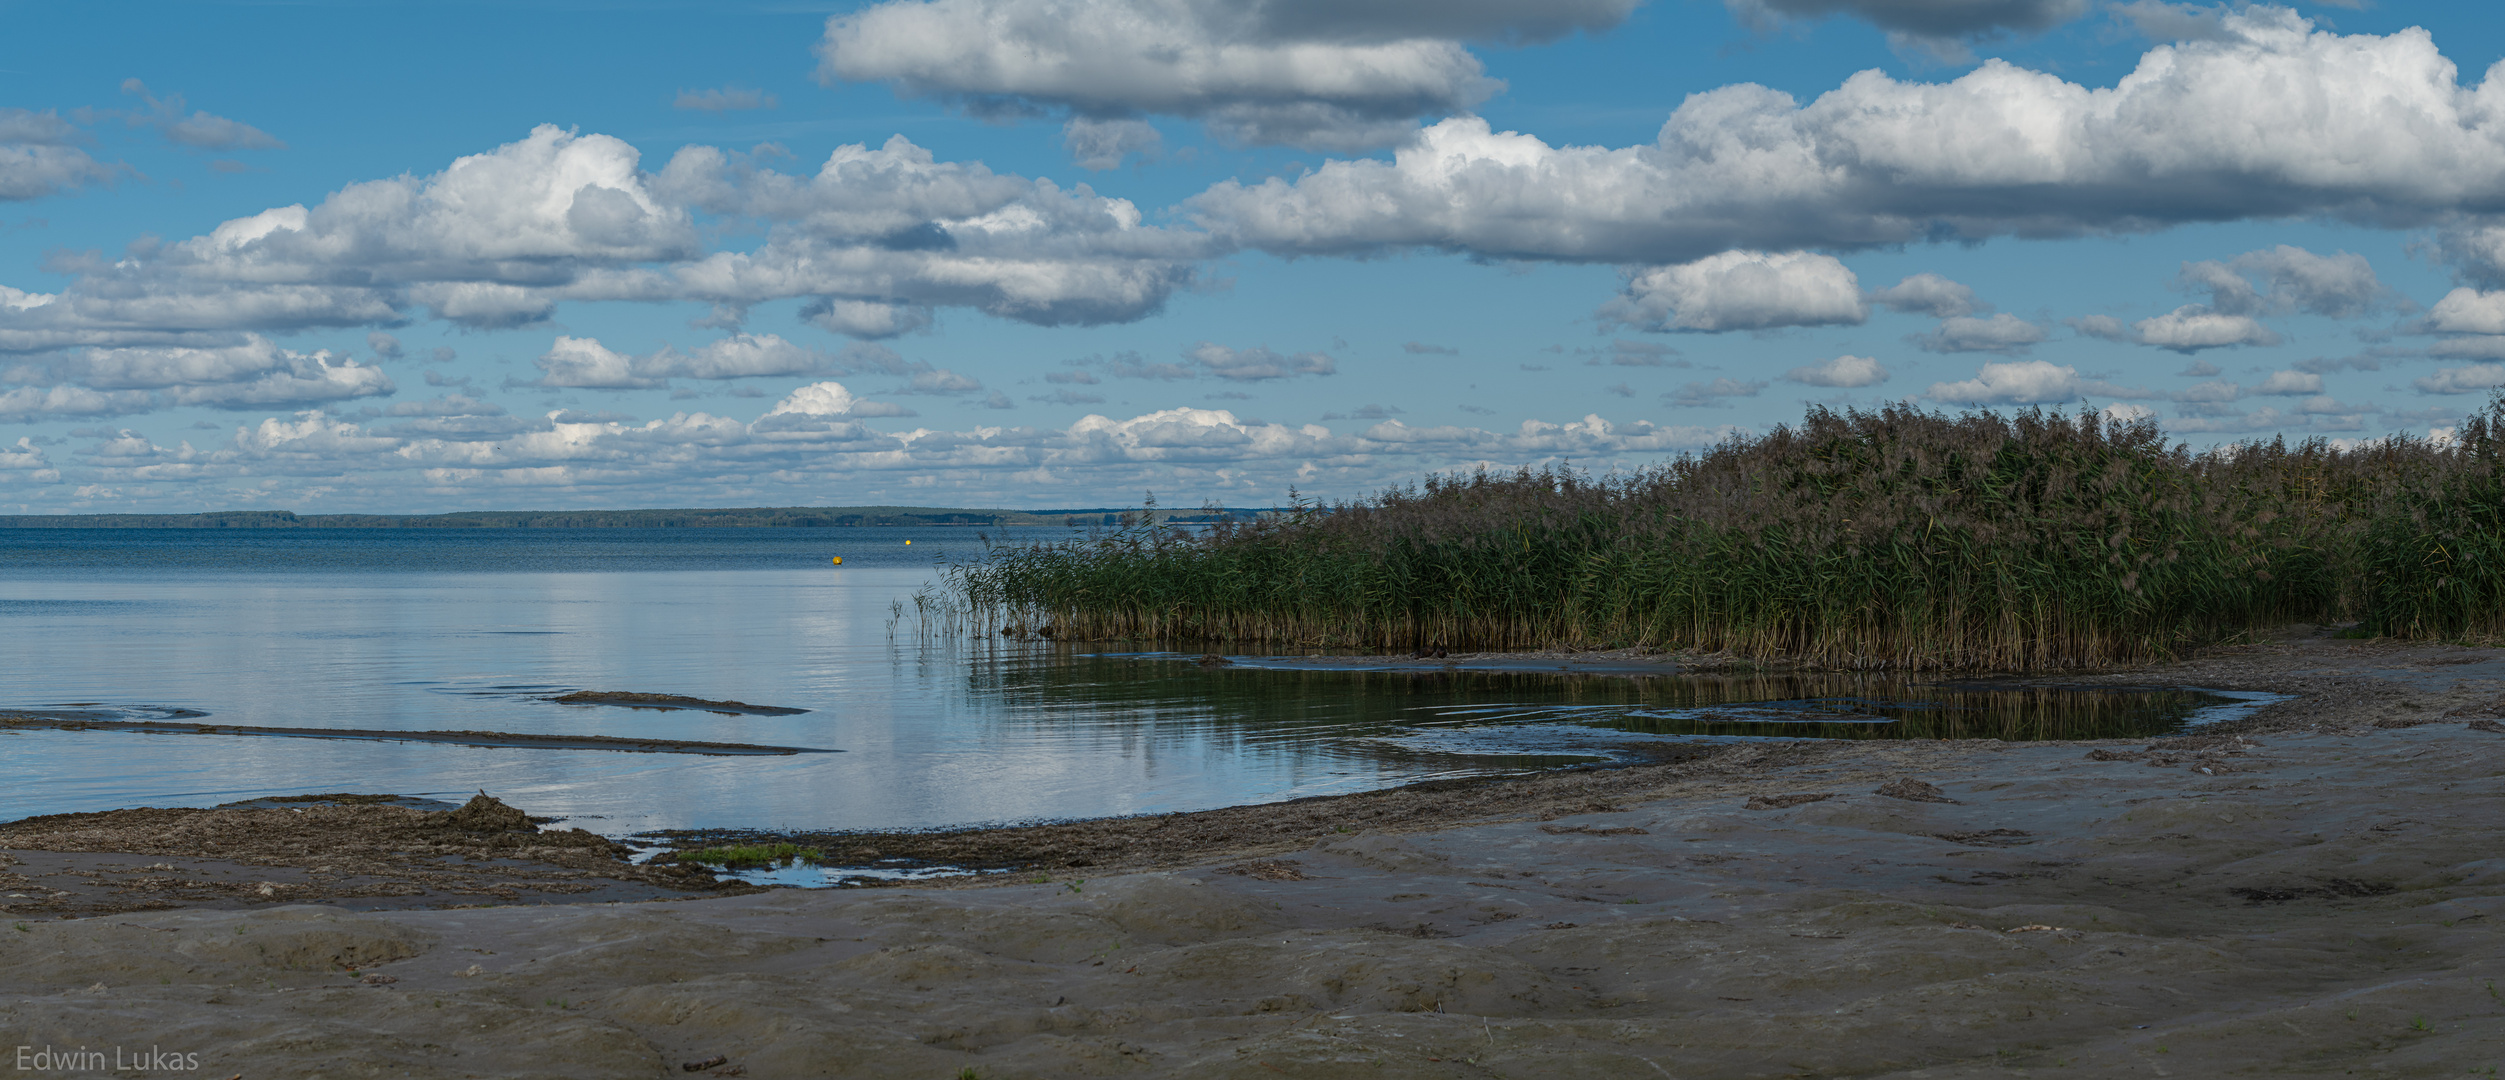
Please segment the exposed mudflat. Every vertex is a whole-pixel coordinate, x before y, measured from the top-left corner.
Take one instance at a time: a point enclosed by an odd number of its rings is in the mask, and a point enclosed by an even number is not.
[[[2214,733],[2153,743],[1857,742],[1758,744],[1664,764],[1177,817],[1190,842],[1156,841],[1159,819],[1066,826],[999,842],[1003,861],[1061,846],[1065,865],[944,887],[767,892],[686,902],[358,912],[294,903],[0,923],[0,1026],[20,1045],[195,1053],[210,1076],[846,1076],[1531,1077],[2485,1075],[2505,1057],[2505,731],[2505,652],[2303,638],[2110,677],[2118,682],[2279,690],[2300,695]],[[377,848],[453,832],[499,859],[589,858],[510,824],[462,831],[405,806],[344,806],[228,812],[410,814]],[[116,841],[195,858],[210,837],[131,818]],[[0,827],[0,850],[27,859],[20,837],[43,819]]]

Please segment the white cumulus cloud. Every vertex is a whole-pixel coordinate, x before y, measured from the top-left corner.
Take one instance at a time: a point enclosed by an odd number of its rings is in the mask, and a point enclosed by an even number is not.
[[[1137,119],[1097,119],[1086,117],[1072,117],[1064,126],[1065,149],[1079,167],[1093,171],[1101,171],[1119,168],[1132,155],[1154,155],[1162,145],[1162,135],[1153,125]]]
[[[1925,272],[1906,277],[1896,285],[1870,294],[1869,299],[1900,313],[1918,313],[1944,319],[1972,315],[1990,306],[1979,301],[1972,288],[1934,273]]]
[[[962,306],[1038,325],[1080,325],[1134,320],[1159,310],[1170,295],[1192,281],[1196,262],[1215,251],[1205,236],[1144,224],[1141,212],[1127,200],[1100,196],[1084,184],[1065,190],[1050,182],[994,173],[980,164],[935,161],[930,152],[899,136],[876,149],[857,144],[837,148],[813,176],[789,176],[703,146],[681,150],[656,179],[661,192],[711,212],[759,219],[771,226],[766,243],[753,252],[720,252],[672,267],[672,293],[736,307],[791,297],[812,298],[803,315],[828,329],[861,337],[889,336],[928,325],[933,307]]]
[[[606,347],[596,339],[558,336],[548,351],[534,362],[544,372],[537,385],[550,387],[616,389],[652,388],[663,384],[660,378],[637,375],[634,371],[634,358]]]
[[[422,313],[470,328],[510,328],[550,320],[563,302],[698,300],[716,307],[704,324],[736,330],[753,304],[798,298],[805,321],[859,338],[887,337],[930,326],[937,310],[955,305],[1045,326],[1134,320],[1156,311],[1220,247],[1193,231],[1146,225],[1131,202],[994,172],[978,164],[941,162],[907,141],[838,148],[814,176],[789,176],[706,146],[683,149],[660,175],[643,172],[638,151],[618,139],[541,126],[523,140],[457,160],[440,172],[349,185],[314,205],[287,205],[225,222],[206,234],[170,243],[136,245],[125,259],[68,254],[56,266],[75,275],[61,290],[44,294],[0,285],[0,352],[41,353],[84,347],[222,348],[244,344],[250,335],[326,327],[397,326]],[[698,211],[761,223],[767,236],[755,250],[707,252],[693,224]],[[63,126],[41,114],[0,117],[0,129],[23,137],[68,138]],[[717,362],[701,356],[676,358],[676,373],[708,379]],[[640,369],[629,380],[667,377]]]
[[[80,386],[53,386],[49,387],[17,387],[0,392],[0,418],[13,422],[32,422],[48,419],[103,417],[147,411],[155,405],[154,397],[143,391],[100,391]]]
[[[765,415],[769,417],[788,415],[843,418],[911,415],[899,406],[860,399],[839,382],[825,381],[802,386],[796,389],[779,401]]]
[[[1950,383],[1934,383],[1923,396],[1947,404],[1968,406],[2045,404],[2076,401],[2089,396],[2135,398],[2154,396],[2140,389],[2119,387],[2100,380],[2083,378],[2075,367],[2038,360],[1984,363],[1973,379]]]
[[[2156,411],[2146,406],[2130,403],[2115,402],[2098,411],[2110,423],[2134,423],[2155,418]]]
[[[1390,417],[1354,432],[1247,420],[1223,409],[1172,408],[1121,418],[1092,414],[1064,428],[983,425],[962,429],[881,430],[864,418],[901,414],[894,406],[863,401],[838,383],[820,382],[797,389],[752,422],[697,411],[646,421],[558,412],[531,419],[477,414],[380,417],[382,428],[312,411],[240,427],[226,446],[162,447],[127,431],[107,438],[69,463],[45,459],[31,443],[0,461],[0,485],[106,488],[197,501],[229,484],[280,494],[318,487],[332,502],[407,509],[415,496],[467,502],[494,491],[648,500],[706,493],[765,502],[797,501],[809,491],[945,486],[967,501],[1033,504],[1042,489],[1101,490],[1100,484],[1163,487],[1176,483],[1273,497],[1289,483],[1327,482],[1368,489],[1417,472],[1496,462],[1572,461],[1593,467],[1630,466],[1715,443],[1743,430],[1729,425],[1673,426],[1587,417],[1562,423],[1532,419],[1509,431],[1445,425],[1410,426]],[[430,415],[462,412],[449,398]]]
[[[49,484],[58,482],[62,476],[53,466],[46,449],[34,445],[30,437],[20,437],[14,446],[0,446],[0,474],[16,474],[10,478],[20,483]],[[5,395],[0,395],[0,415],[6,415]]]
[[[2249,315],[2227,314],[2202,305],[2187,305],[2167,314],[2138,321],[2132,325],[2133,339],[2144,344],[2189,354],[2203,349],[2243,345],[2270,345],[2281,341],[2278,335]]]
[[[1932,332],[1912,336],[1909,340],[1926,351],[1945,353],[1972,352],[1994,352],[2006,355],[2017,355],[2050,336],[2046,326],[2003,312],[1984,318],[1960,315],[1944,319]]]
[[[1816,364],[1792,368],[1783,376],[1786,380],[1807,385],[1841,388],[1858,388],[1872,386],[1887,381],[1892,373],[1875,359],[1850,355],[1844,355]]]
[[[901,360],[884,350],[844,359],[804,347],[773,334],[737,334],[712,341],[687,352],[668,345],[643,355],[622,354],[589,337],[560,336],[536,363],[544,375],[536,385],[573,388],[636,389],[659,387],[671,378],[726,380],[753,377],[821,374],[838,368],[904,371]]]
[[[305,353],[280,348],[255,334],[234,345],[210,347],[126,347],[77,349],[43,361],[0,370],[0,383],[25,384],[7,392],[7,413],[21,416],[117,415],[179,405],[239,409],[298,406],[391,394],[396,387],[380,368],[323,351]]]
[[[2309,396],[2322,394],[2324,387],[2324,380],[2320,374],[2282,370],[2273,373],[2252,390],[2254,394],[2269,396]]]
[[[117,262],[91,264],[63,291],[37,304],[0,304],[0,350],[36,350],[78,345],[205,345],[241,340],[236,332],[397,323],[406,307],[423,306],[462,325],[497,327],[537,321],[564,295],[652,298],[601,274],[633,263],[691,257],[699,248],[686,210],[660,203],[645,188],[636,150],[619,140],[543,126],[521,141],[457,160],[441,173],[351,184],[314,206],[291,205],[228,221],[210,232]]]
[[[1832,256],[1802,252],[1728,251],[1685,264],[1659,267],[1633,273],[1623,294],[1602,309],[1603,318],[1646,329],[1710,332],[1837,324],[1858,324],[1868,317],[1855,274]]]
[[[75,144],[83,140],[81,133],[54,113],[15,108],[0,108],[0,200],[28,200],[110,181],[115,173]]]
[[[1276,253],[1333,253],[1428,247],[1498,258],[1683,263],[1728,250],[1846,249],[1934,240],[2149,230],[2186,222],[2323,214],[2382,223],[2430,221],[2505,201],[2504,79],[2464,85],[2424,29],[2351,36],[2322,31],[2285,8],[2250,7],[2222,17],[2220,38],[2154,46],[2111,88],[2093,88],[1993,59],[1949,83],[1905,82],[1868,70],[1806,104],[1770,87],[1740,84],[1691,95],[1650,143],[1631,147],[1557,146],[1465,116],[1442,120],[1399,147],[1392,160],[1332,161],[1295,179],[1218,183],[1190,203],[1207,227]]]
[[[2336,318],[2357,318],[2388,307],[2406,306],[2407,302],[2379,280],[2365,257],[2344,251],[2327,257],[2296,246],[2282,244],[2272,248],[2245,253],[2224,264],[2213,262],[2186,264],[2183,277],[2186,282],[2214,289],[2213,308],[2236,314],[2263,314],[2296,311]],[[2266,290],[2256,290],[2242,277],[2257,274],[2268,284]]]
[[[1302,375],[1330,375],[1337,371],[1336,360],[1326,354],[1312,352],[1284,355],[1263,347],[1236,349],[1204,342],[1185,353],[1210,375],[1230,381],[1266,381]]]
[[[2485,291],[2464,287],[2451,290],[2428,310],[2422,321],[2426,329],[2437,333],[2494,335],[2505,334],[2505,291]]]
[[[1579,29],[1604,30],[1620,22],[1639,0],[1460,0],[1444,3],[1349,3],[1324,0],[892,0],[829,19],[819,47],[821,81],[882,81],[905,95],[949,101],[978,114],[1064,113],[1097,121],[1160,114],[1196,119],[1230,140],[1352,150],[1387,145],[1414,129],[1415,118],[1463,110],[1501,87],[1462,43],[1471,39],[1544,40]]]
[[[2439,369],[2434,375],[2413,380],[2412,386],[2423,394],[2461,394],[2483,392],[2505,387],[2505,364],[2481,364],[2469,366]]]

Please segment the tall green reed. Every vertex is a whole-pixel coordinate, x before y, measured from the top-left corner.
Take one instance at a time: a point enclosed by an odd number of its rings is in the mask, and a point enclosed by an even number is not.
[[[1152,512],[1096,540],[995,550],[987,562],[956,567],[951,585],[978,612],[1074,638],[1378,649],[1652,645],[1852,668],[2046,669],[2147,661],[2287,622],[2360,620],[2381,633],[2418,637],[2494,636],[2505,630],[2505,399],[2440,443],[2397,436],[2346,448],[2321,440],[2244,443],[2197,453],[2167,442],[2153,423],[2041,412],[1944,414],[1898,405],[1867,412],[1812,409],[1802,421],[1653,468],[1599,477],[1559,468],[1435,476],[1343,506],[1302,505],[1273,519],[1194,532],[1160,526]]]

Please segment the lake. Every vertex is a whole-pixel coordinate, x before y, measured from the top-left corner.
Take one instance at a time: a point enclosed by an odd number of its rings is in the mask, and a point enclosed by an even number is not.
[[[1627,757],[1666,742],[1761,737],[2078,737],[2167,733],[2251,705],[2256,697],[2187,691],[2007,691],[1867,678],[1755,676],[1635,679],[1539,670],[1459,671],[1348,667],[1300,657],[1242,657],[1233,666],[1203,667],[1182,655],[982,636],[921,620],[913,599],[937,588],[936,562],[983,557],[971,528],[798,529],[0,529],[0,716],[39,709],[123,719],[194,715],[203,724],[322,730],[491,732],[756,744],[833,752],[735,757],[443,743],[0,727],[0,818],[136,806],[201,806],[273,796],[346,791],[458,799],[482,789],[527,810],[615,836],[662,828],[898,829],[1162,812],[1348,792],[1431,779]],[[795,715],[740,715],[561,704],[548,699],[576,690],[667,694],[809,710]],[[1071,535],[1058,528],[1010,530],[1020,541]]]

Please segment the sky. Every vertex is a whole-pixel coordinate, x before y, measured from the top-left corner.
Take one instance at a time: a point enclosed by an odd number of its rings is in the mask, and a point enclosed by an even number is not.
[[[2505,6],[2384,0],[2237,6],[2091,0],[901,0],[836,4],[558,1],[0,4],[0,512],[364,512],[785,505],[1268,506],[1296,495],[1334,501],[1471,468],[1641,469],[1826,408],[2054,409],[2152,421],[2194,448],[2253,439],[2441,437],[2505,385]]]

